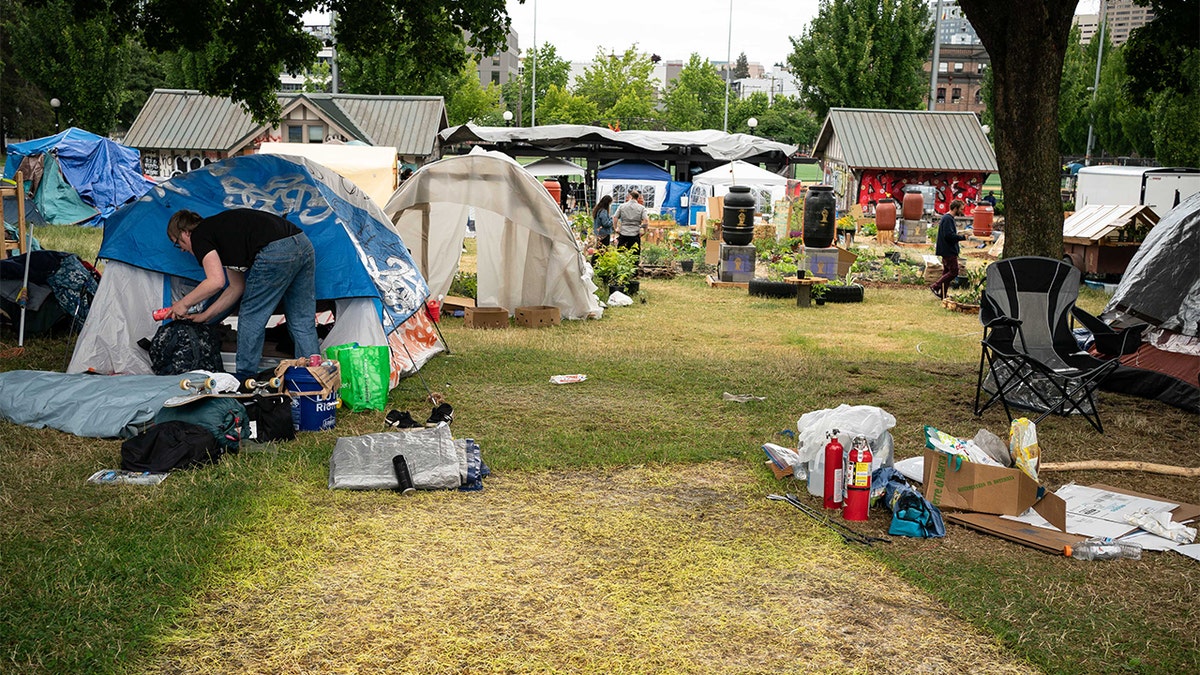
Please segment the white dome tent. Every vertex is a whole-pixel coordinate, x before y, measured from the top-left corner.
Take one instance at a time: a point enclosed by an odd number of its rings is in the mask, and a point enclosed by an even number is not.
[[[560,209],[538,179],[505,154],[477,149],[466,155],[448,157],[423,166],[398,188],[384,208],[394,230],[400,234],[429,285],[432,298],[446,296],[459,265],[469,212],[474,214],[477,246],[477,306],[505,307],[511,315],[518,306],[556,306],[564,319],[600,318],[602,312],[592,279],[592,268],[583,255],[583,248]]]

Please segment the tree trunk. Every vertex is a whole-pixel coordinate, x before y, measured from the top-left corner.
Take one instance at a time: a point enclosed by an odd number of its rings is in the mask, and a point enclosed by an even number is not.
[[[1063,212],[1060,190],[1061,163],[1058,148],[1058,102],[1063,63],[1077,0],[1006,0],[960,0],[959,4],[979,36],[990,58],[994,85],[993,134],[999,172],[1003,182],[1005,213],[1005,257],[1035,255],[1061,259]]]

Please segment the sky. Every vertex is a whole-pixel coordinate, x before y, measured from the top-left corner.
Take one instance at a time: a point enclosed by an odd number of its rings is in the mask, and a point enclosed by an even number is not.
[[[640,53],[657,54],[664,59],[686,61],[693,51],[710,61],[735,61],[743,51],[750,62],[758,62],[770,71],[774,63],[784,63],[793,49],[789,37],[798,37],[817,12],[818,0],[736,0],[730,24],[730,2],[726,0],[608,0],[601,2],[580,2],[576,0],[526,0],[524,4],[508,0],[507,8],[523,54],[534,45],[536,3],[536,43],[552,43],[561,58],[571,61],[593,61],[599,47],[606,53],[622,53],[635,42]]]

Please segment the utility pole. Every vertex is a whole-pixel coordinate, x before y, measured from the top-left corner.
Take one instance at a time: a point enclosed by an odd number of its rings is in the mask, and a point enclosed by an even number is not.
[[[1103,52],[1105,41],[1105,12],[1107,0],[1100,0],[1100,28],[1097,61],[1095,70],[1094,83],[1092,90],[1092,108],[1089,112],[1089,129],[1084,162],[1085,166],[1092,166],[1092,151],[1094,135],[1094,121],[1095,107],[1101,68]]]
[[[939,69],[940,45],[940,18],[942,5],[941,0],[937,0],[935,9],[934,24],[935,28],[933,49],[931,63],[931,78],[928,107],[929,112],[936,110],[936,103],[937,85]]]
[[[729,100],[730,92],[731,65],[730,61],[731,57],[732,26],[733,4],[733,0],[730,0],[728,35],[727,48],[727,59],[725,64],[726,86],[724,108],[724,122],[723,131],[728,133]]]

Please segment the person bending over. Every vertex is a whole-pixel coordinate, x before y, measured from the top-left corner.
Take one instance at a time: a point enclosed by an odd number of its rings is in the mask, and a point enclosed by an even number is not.
[[[282,299],[288,329],[294,342],[296,358],[319,353],[319,341],[315,326],[315,257],[311,242],[293,223],[272,213],[251,209],[233,209],[205,218],[190,210],[179,210],[168,220],[167,236],[177,248],[193,255],[203,268],[205,277],[193,290],[172,305],[172,318],[208,322],[226,316],[239,301],[237,340],[236,375],[240,382],[255,375],[262,356],[267,324],[274,309]],[[188,314],[189,308],[214,296],[215,300],[200,313]]]

